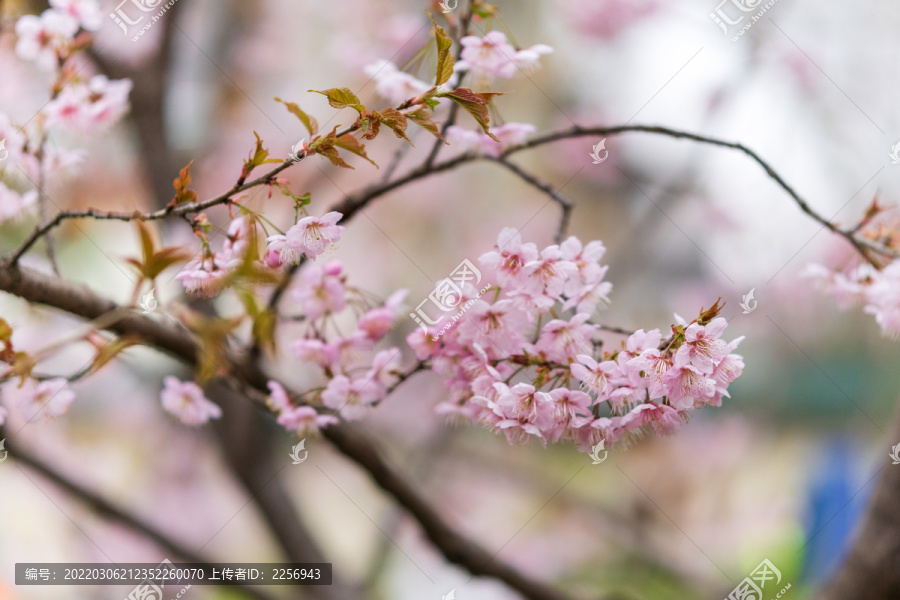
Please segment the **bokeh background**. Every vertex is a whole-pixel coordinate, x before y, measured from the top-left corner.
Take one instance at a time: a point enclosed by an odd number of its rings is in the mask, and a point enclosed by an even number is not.
[[[594,166],[588,152],[599,139],[581,138],[517,154],[513,160],[537,173],[576,202],[570,233],[607,244],[613,294],[599,321],[624,328],[667,328],[676,312],[690,318],[722,296],[730,338],[742,335],[746,369],[721,409],[700,411],[676,437],[647,439],[595,466],[573,447],[515,447],[477,427],[449,427],[432,410],[445,394],[436,375],[422,374],[409,382],[364,423],[393,463],[412,477],[450,522],[523,571],[585,593],[619,592],[630,598],[723,598],[766,557],[780,569],[792,599],[808,597],[839,564],[892,444],[886,433],[898,400],[900,345],[881,336],[873,320],[858,310],[841,313],[799,276],[808,262],[841,263],[848,247],[802,213],[761,168],[741,153],[642,133],[607,138],[610,160]],[[710,19],[715,0],[547,0],[523,2],[497,0],[502,15],[492,23],[522,47],[544,42],[555,49],[530,76],[497,82],[496,121],[530,122],[543,132],[574,125],[658,124],[741,142],[759,153],[822,215],[851,224],[876,194],[890,204],[900,190],[900,171],[887,154],[900,137],[897,97],[900,5],[869,0],[854,3],[780,0],[736,42]],[[194,159],[194,186],[205,198],[231,187],[257,131],[277,157],[306,134],[274,97],[297,101],[323,125],[352,122],[307,89],[348,86],[370,105],[382,103],[363,67],[387,58],[427,79],[432,57],[414,60],[430,34],[423,2],[392,0],[179,0],[178,9],[134,43],[109,20],[100,31],[90,71],[129,75],[137,82],[131,115],[109,135],[53,140],[73,152],[73,172],[48,183],[47,193],[59,207],[158,208],[178,169]],[[79,398],[65,418],[46,424],[7,423],[18,445],[180,541],[220,561],[278,561],[283,558],[245,490],[234,480],[210,431],[184,428],[158,406],[162,377],[181,367],[152,351],[137,349],[98,375],[74,386]],[[384,297],[401,287],[417,300],[459,263],[489,250],[503,226],[516,227],[541,246],[552,243],[559,207],[495,164],[477,163],[415,183],[376,200],[351,222],[336,253],[357,285]],[[518,597],[501,584],[471,577],[443,560],[406,516],[358,470],[320,440],[308,440],[309,461],[290,467],[291,438],[273,426],[267,435],[280,452],[278,477],[339,577],[364,586],[371,599],[437,599],[453,588],[460,600],[511,600]],[[0,465],[0,599],[124,598],[128,587],[14,587],[15,562],[156,562],[164,556],[156,545],[100,516],[41,476],[12,460]],[[133,288],[122,261],[138,251],[130,224],[68,222],[57,236],[62,274],[120,302],[128,302]],[[4,1],[0,46],[0,110],[23,123],[46,102],[46,81],[13,55],[15,15],[43,10],[42,2]],[[311,192],[314,215],[382,176],[361,159],[347,172],[317,159],[287,172],[294,192]],[[17,327],[17,345],[34,349],[79,328],[77,321],[3,295],[0,314]],[[8,253],[35,224],[28,220],[0,226],[0,249]],[[92,349],[77,345],[50,364],[65,374],[85,364]],[[432,145],[431,137],[419,132],[397,172],[419,163]],[[368,150],[383,170],[401,142],[382,135]],[[291,207],[261,194],[251,201],[274,219],[289,220]],[[185,301],[172,273],[160,280],[159,294],[171,308]],[[188,226],[173,223],[159,230],[169,244],[190,241]],[[193,587],[187,596],[196,600],[239,597],[225,589]],[[286,354],[280,369],[286,380],[302,385],[302,376]],[[388,340],[399,346],[414,324],[404,319]],[[759,307],[744,315],[737,304],[753,288]],[[298,598],[297,589],[267,588],[277,597]],[[217,302],[226,313],[238,304],[225,296]],[[172,28],[170,52],[162,51],[166,26]],[[210,212],[211,220],[226,225],[226,215]]]

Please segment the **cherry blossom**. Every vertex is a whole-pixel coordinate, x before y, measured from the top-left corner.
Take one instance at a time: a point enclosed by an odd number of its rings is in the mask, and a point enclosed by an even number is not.
[[[31,190],[22,194],[16,192],[7,187],[4,183],[0,182],[0,223],[19,218],[26,212],[36,205],[38,196],[37,191]]]
[[[340,232],[345,228],[336,224],[344,216],[337,212],[330,212],[320,217],[309,216],[301,219],[295,225],[290,228],[284,237],[284,247],[288,251],[290,258],[289,262],[296,262],[302,254],[313,260],[314,259],[340,240]]]
[[[77,20],[85,30],[94,31],[99,30],[103,22],[103,14],[96,0],[50,0],[51,7],[55,8],[67,14]]]
[[[129,80],[109,80],[105,75],[96,75],[83,84],[73,83],[65,86],[59,95],[48,103],[43,111],[47,119],[46,124],[47,128],[61,127],[78,132],[92,132],[101,131],[118,121],[127,111],[129,106],[128,98],[133,83]]]
[[[71,43],[79,28],[79,22],[70,15],[59,10],[48,9],[39,16],[31,15],[22,16],[16,23],[16,32],[19,37],[16,46],[16,53],[22,60],[35,62],[41,70],[51,71],[57,68],[60,58],[68,55]]]
[[[206,398],[201,388],[195,382],[183,382],[172,376],[164,378],[164,387],[160,395],[163,408],[168,412],[179,418],[182,423],[191,426],[198,426],[206,423],[211,419],[218,419],[223,415],[220,407]]]
[[[374,80],[376,92],[394,106],[421,94],[431,89],[431,85],[414,77],[406,72],[400,71],[394,63],[386,60],[382,60],[364,67],[365,72]]]
[[[333,314],[342,311],[346,305],[346,292],[342,271],[343,267],[339,261],[333,259],[323,267],[316,265],[311,265],[301,273],[300,282],[294,292],[295,299],[302,307],[304,316],[311,319],[318,319],[328,314]]]
[[[456,63],[455,70],[471,72],[479,80],[488,80],[493,78],[510,79],[521,71],[528,71],[536,68],[542,55],[552,53],[553,49],[545,45],[538,45],[522,50],[517,50],[508,42],[505,34],[495,30],[489,32],[482,38],[475,36],[464,36],[460,41],[463,47],[461,54],[461,60]]]
[[[40,381],[28,377],[21,385],[14,384],[6,388],[12,399],[13,404],[17,406],[28,421],[44,421],[58,417],[66,413],[75,398],[75,393],[70,389],[68,380],[64,378],[57,378]]]

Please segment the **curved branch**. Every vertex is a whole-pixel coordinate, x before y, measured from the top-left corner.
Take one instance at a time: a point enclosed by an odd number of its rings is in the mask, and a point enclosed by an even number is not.
[[[572,201],[558,190],[555,190],[553,186],[505,159],[499,158],[485,157],[509,170],[523,180],[542,192],[546,194],[555,202],[560,205],[561,211],[561,215],[559,224],[555,239],[556,243],[561,244],[567,231],[574,205]]]

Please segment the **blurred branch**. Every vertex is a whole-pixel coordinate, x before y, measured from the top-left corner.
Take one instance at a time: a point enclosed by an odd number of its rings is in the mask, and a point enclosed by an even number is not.
[[[543,181],[536,176],[522,169],[516,165],[503,158],[496,159],[492,157],[485,156],[485,158],[503,166],[523,180],[547,195],[555,202],[560,205],[561,211],[561,215],[559,224],[555,239],[557,244],[561,244],[566,234],[574,205],[572,201],[548,183]]]
[[[491,577],[504,582],[529,600],[567,600],[568,596],[546,584],[535,580],[501,561],[475,542],[458,533],[447,523],[418,491],[413,483],[391,467],[382,457],[375,443],[361,430],[342,423],[327,427],[322,434],[343,454],[366,470],[377,484],[409,512],[435,546],[448,560],[465,568],[473,575]],[[42,274],[30,269],[2,266],[0,270],[0,290],[16,295],[32,303],[54,307],[85,319],[92,319],[122,309],[113,302],[96,295],[85,287]],[[115,333],[136,335],[147,343],[195,367],[200,349],[190,336],[175,325],[134,313],[115,320],[105,328]],[[267,385],[270,378],[256,363],[225,349],[224,356],[230,375],[262,394],[268,394]]]
[[[17,462],[21,463],[83,502],[93,511],[104,517],[122,524],[152,541],[171,554],[188,562],[206,564],[214,562],[193,552],[147,524],[139,518],[123,511],[113,505],[104,498],[67,478],[39,459],[17,448],[7,448],[9,455]],[[234,586],[248,597],[260,600],[270,600],[270,596],[244,584]]]

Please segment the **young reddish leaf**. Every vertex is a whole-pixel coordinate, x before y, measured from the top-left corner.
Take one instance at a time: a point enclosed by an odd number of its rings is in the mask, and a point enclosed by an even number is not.
[[[432,15],[426,10],[434,26],[434,32],[437,50],[437,62],[435,86],[439,86],[445,83],[452,77],[455,61],[450,50],[452,41],[443,28],[439,26]]]
[[[154,280],[167,268],[179,262],[187,262],[193,256],[179,247],[167,247],[157,250],[149,227],[141,221],[137,221],[138,232],[141,240],[142,259],[127,258],[126,262],[134,268],[143,279]]]
[[[380,122],[377,118],[368,118],[362,119],[361,123],[362,139],[371,140],[376,138],[380,131]]]
[[[354,169],[356,168],[345,162],[333,144],[332,143],[320,145],[317,149],[317,153],[329,159],[334,165],[349,169]]]
[[[431,120],[432,111],[427,106],[421,106],[415,111],[406,115],[408,119],[412,121],[433,135],[440,140],[447,143],[443,137],[437,124]]]
[[[275,101],[284,104],[288,110],[298,118],[303,124],[311,136],[317,135],[318,130],[318,124],[316,119],[305,112],[295,103],[284,101],[276,96]]]
[[[373,113],[380,122],[391,129],[398,138],[404,139],[412,145],[412,143],[406,135],[405,131],[408,125],[406,117],[396,109],[392,108],[387,108]]]
[[[496,141],[500,142],[489,130],[489,119],[488,105],[493,97],[502,94],[492,92],[476,93],[467,88],[459,88],[448,92],[438,94],[442,97],[448,97],[471,115],[482,128],[485,133]]]
[[[176,191],[175,196],[171,202],[176,205],[188,202],[195,202],[199,199],[196,191],[187,189],[191,182],[191,177],[190,170],[193,160],[187,166],[181,169],[179,177],[174,180],[173,185]]]
[[[367,156],[365,146],[351,134],[345,134],[335,139],[334,145],[335,146],[346,150],[363,158],[378,168],[378,165]]]
[[[323,91],[313,90],[307,90],[324,95],[328,98],[329,104],[333,107],[339,109],[350,107],[362,113],[365,109],[356,95],[349,88],[331,88]]]
[[[14,352],[11,363],[11,372],[19,377],[21,384],[24,384],[26,380],[32,377],[32,373],[37,364],[34,358],[29,354],[25,352]]]

